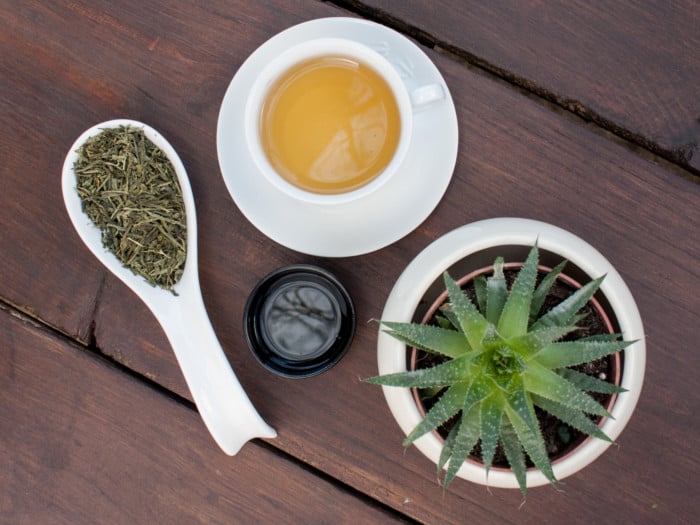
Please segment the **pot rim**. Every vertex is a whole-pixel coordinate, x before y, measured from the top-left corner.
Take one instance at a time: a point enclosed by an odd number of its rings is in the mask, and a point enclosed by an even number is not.
[[[412,260],[397,280],[386,302],[381,319],[399,322],[411,322],[415,311],[426,292],[443,271],[469,255],[499,246],[532,246],[536,241],[540,249],[555,253],[575,265],[591,279],[601,275],[607,275],[599,290],[608,302],[624,339],[636,341],[625,349],[621,386],[627,390],[619,395],[611,413],[613,417],[604,422],[602,430],[614,441],[620,434],[629,420],[640,396],[644,377],[646,354],[643,327],[637,306],[627,286],[618,272],[595,248],[574,234],[556,226],[536,220],[519,218],[495,218],[470,223],[449,232],[435,240]],[[382,389],[393,416],[406,435],[420,422],[421,417],[408,388],[382,386]],[[611,444],[601,440],[588,440],[572,454],[553,465],[555,477],[560,481],[596,460]],[[405,345],[384,332],[379,328],[377,352],[379,375],[406,371]],[[491,471],[487,477],[484,467],[466,461],[457,473],[458,477],[494,487],[519,488],[513,472]],[[437,463],[443,444],[430,432],[413,443],[428,458]],[[550,483],[538,469],[527,472],[527,487],[534,487]]]

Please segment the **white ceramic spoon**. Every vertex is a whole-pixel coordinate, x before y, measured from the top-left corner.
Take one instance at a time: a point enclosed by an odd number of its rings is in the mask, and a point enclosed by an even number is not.
[[[202,419],[218,445],[229,455],[235,455],[247,441],[256,437],[273,438],[277,434],[259,415],[239,383],[218,341],[206,312],[201,294],[198,276],[196,213],[194,201],[186,171],[175,150],[157,131],[147,125],[133,120],[119,119],[101,123],[85,131],[76,141],[69,152],[64,163],[62,177],[62,191],[68,214],[81,239],[98,259],[140,297],[159,321],[173,349]],[[122,126],[130,125],[143,129],[145,135],[168,156],[173,165],[181,187],[186,211],[187,233],[187,251],[186,262],[181,280],[173,287],[177,295],[158,287],[154,287],[122,265],[118,258],[102,246],[101,232],[82,211],[80,199],[76,191],[76,180],[73,167],[77,157],[76,151],[89,137],[99,134],[102,129]]]

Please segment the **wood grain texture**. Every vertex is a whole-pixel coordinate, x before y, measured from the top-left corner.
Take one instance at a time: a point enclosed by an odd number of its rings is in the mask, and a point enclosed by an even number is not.
[[[198,210],[201,282],[205,302],[221,343],[254,403],[281,435],[270,444],[358,490],[424,523],[461,523],[466,515],[480,523],[532,523],[544,521],[590,523],[603,513],[633,522],[683,522],[700,512],[694,493],[700,457],[692,445],[700,433],[694,414],[700,409],[694,373],[700,363],[694,344],[700,337],[697,324],[699,274],[700,240],[692,234],[700,228],[700,187],[585,124],[438,53],[428,52],[446,78],[456,104],[460,128],[459,159],[448,193],[432,215],[414,232],[390,247],[365,256],[341,259],[319,259],[292,252],[268,240],[246,221],[230,198],[218,170],[215,143],[217,109],[233,73],[253,49],[280,30],[305,19],[348,14],[327,4],[311,2],[211,2],[206,9],[174,2],[160,8],[139,3],[24,3],[12,8],[4,22],[12,33],[2,40],[20,71],[7,67],[3,81],[19,107],[7,106],[9,118],[26,113],[59,126],[40,137],[32,137],[32,121],[17,120],[25,143],[7,135],[9,160],[16,165],[34,149],[50,152],[61,162],[65,149],[82,130],[100,120],[121,116],[142,119],[162,131],[175,145],[189,172]],[[638,410],[616,449],[565,483],[566,495],[547,487],[532,490],[523,509],[518,492],[491,490],[457,480],[446,493],[436,483],[434,467],[413,448],[402,450],[400,430],[391,418],[379,388],[361,383],[361,378],[376,374],[376,326],[368,321],[379,316],[392,284],[410,259],[436,237],[467,222],[495,216],[521,216],[553,222],[585,238],[605,254],[623,275],[639,303],[648,337],[649,361],[646,385]],[[296,381],[276,377],[260,367],[246,349],[242,331],[243,305],[254,285],[270,270],[295,262],[318,263],[335,273],[349,290],[357,306],[358,330],[350,352],[336,368],[316,378]],[[82,273],[99,277],[83,286],[95,300],[95,343],[102,352],[180,395],[189,396],[173,355],[155,320],[126,288],[109,275],[99,291],[100,267],[74,237],[73,251],[65,248],[77,284]],[[0,295],[20,297],[51,324],[68,325],[75,311],[62,312],[54,305],[75,296],[56,269],[42,290],[27,290],[16,280],[28,278],[33,270],[26,254],[2,253],[18,271],[0,282]],[[55,225],[56,235],[74,236],[56,194],[34,200],[52,208],[42,220]],[[27,252],[46,250],[51,240],[35,233]],[[30,104],[46,91],[55,92],[51,109]],[[32,186],[14,181],[10,187],[17,199],[24,199]],[[197,417],[172,433],[204,432]],[[28,171],[29,180],[42,181],[49,164]],[[25,233],[11,228],[8,243]],[[70,19],[71,34],[59,29]]]
[[[552,2],[531,1],[525,2],[500,1],[486,2],[456,0],[422,1],[362,0],[339,3],[361,6],[362,10],[380,18],[388,16],[421,32],[423,37],[460,54],[532,90],[555,100],[559,104],[683,165],[691,167],[697,174],[700,170],[700,100],[697,95],[697,87],[700,83],[700,6],[696,0],[606,2],[602,0],[575,2],[563,0]]]
[[[195,412],[121,372],[104,361],[0,310],[0,331],[4,336],[0,355],[0,463],[0,524],[65,524],[284,523],[399,523],[399,519],[269,450],[251,442],[237,457],[224,456],[211,440]]]
[[[38,50],[34,34],[17,34],[22,27],[16,14],[3,9],[0,25],[0,127],[4,130],[0,142],[1,173],[0,208],[0,298],[84,341],[90,337],[90,325],[102,276],[96,265],[91,265],[79,239],[73,232],[61,198],[60,179],[63,160],[81,125],[71,128],[66,114],[81,119],[82,106],[68,96],[71,91],[54,86],[55,72],[50,69],[52,59],[43,62],[47,54]],[[77,254],[82,254],[86,264],[75,264]]]

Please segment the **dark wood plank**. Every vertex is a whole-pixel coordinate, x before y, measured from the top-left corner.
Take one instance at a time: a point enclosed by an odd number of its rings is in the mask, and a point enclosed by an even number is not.
[[[193,5],[156,7],[135,3],[120,6],[85,4],[23,4],[12,9],[13,33],[1,41],[14,54],[18,71],[6,67],[13,90],[24,88],[38,101],[43,90],[54,91],[55,106],[37,109],[39,116],[59,125],[40,140],[31,137],[32,123],[17,119],[28,144],[10,139],[13,162],[31,153],[30,146],[59,156],[81,130],[97,121],[121,115],[143,119],[163,131],[172,140],[188,167],[198,205],[201,278],[205,301],[222,344],[256,405],[281,434],[272,445],[417,519],[428,522],[463,522],[465,514],[480,522],[540,522],[542,507],[554,523],[576,516],[582,523],[597,520],[600,513],[635,522],[688,520],[700,510],[692,492],[698,473],[698,453],[691,447],[700,430],[691,415],[699,409],[693,372],[699,359],[688,342],[697,341],[698,269],[688,264],[700,256],[700,240],[689,234],[699,227],[700,188],[653,159],[649,160],[592,129],[436,53],[430,54],[445,75],[456,102],[460,124],[460,155],[450,191],[433,215],[412,235],[377,253],[349,259],[321,260],[291,252],[269,241],[247,223],[228,196],[216,162],[215,135],[217,108],[233,72],[253,49],[271,35],[302,19],[346,13],[321,3],[213,3],[205,9]],[[414,450],[402,451],[400,432],[388,413],[379,389],[360,383],[360,378],[375,374],[376,326],[363,322],[378,316],[394,279],[417,252],[439,235],[466,222],[499,215],[519,215],[554,222],[593,242],[619,268],[639,302],[649,338],[648,381],[638,411],[617,449],[566,483],[566,496],[547,488],[532,490],[523,510],[517,492],[494,490],[492,496],[482,487],[458,481],[445,493],[435,482],[434,467]],[[260,368],[246,350],[242,335],[242,308],[248,293],[264,273],[290,262],[317,262],[338,274],[356,300],[360,322],[356,339],[347,357],[336,368],[317,378],[298,381],[279,379]],[[125,287],[107,275],[95,317],[97,346],[110,356],[177,393],[188,396],[174,357],[154,320]],[[51,291],[21,295],[50,318],[51,302],[70,297],[60,283]],[[89,252],[77,248],[71,257],[77,273],[97,268]],[[46,24],[55,27],[70,19],[71,34],[45,31],[47,40],[33,38]],[[7,107],[11,117],[31,113],[28,101],[15,94],[21,108]],[[10,274],[3,274],[2,290],[21,290]],[[26,279],[22,257],[6,255]],[[30,250],[46,250],[49,240],[39,236]],[[65,236],[73,235],[67,221],[55,227]],[[50,57],[39,64],[32,62],[34,54]],[[32,171],[33,180],[40,181],[49,175]],[[45,220],[57,220],[59,204]],[[648,460],[653,449],[661,460]],[[622,493],[609,491],[611,481]],[[30,190],[24,185],[16,198]]]
[[[53,20],[46,9],[29,2],[20,6],[3,6],[0,27],[0,125],[3,130],[0,143],[2,183],[0,197],[0,298],[83,341],[90,339],[90,326],[103,276],[101,269],[84,255],[82,243],[73,232],[63,204],[60,186],[61,168],[68,149],[87,122],[97,118],[84,103],[85,91],[91,85],[100,100],[116,101],[108,96],[116,92],[89,74],[84,73],[59,39],[60,31],[42,32],[42,28],[69,27],[67,13]],[[75,255],[83,254],[83,264]]]
[[[258,444],[249,444],[235,458],[224,457],[210,439],[195,412],[81,350],[0,310],[0,331],[4,337],[0,353],[0,459],[0,523],[130,523],[399,523],[399,519]]]
[[[667,157],[698,172],[700,168],[700,101],[697,96],[697,87],[700,83],[700,7],[696,0],[652,1],[524,2],[443,0],[439,2],[376,0],[342,2],[361,7],[363,12],[380,11],[379,18],[389,16],[395,23],[413,26],[422,32],[423,36],[539,93],[544,93],[563,106]]]

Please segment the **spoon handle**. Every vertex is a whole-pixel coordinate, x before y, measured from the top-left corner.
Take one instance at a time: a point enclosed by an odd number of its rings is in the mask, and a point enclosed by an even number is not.
[[[238,381],[220,345],[207,314],[199,288],[188,290],[168,302],[168,307],[162,304],[157,308],[151,308],[164,330],[172,347],[199,412],[206,426],[217,443],[226,454],[234,456],[248,440],[258,437],[265,438],[276,438],[276,431],[261,418]]]

